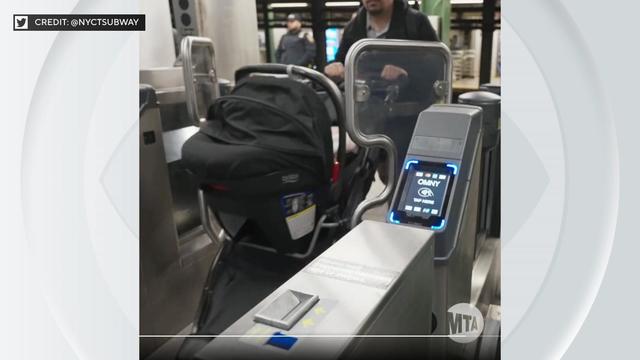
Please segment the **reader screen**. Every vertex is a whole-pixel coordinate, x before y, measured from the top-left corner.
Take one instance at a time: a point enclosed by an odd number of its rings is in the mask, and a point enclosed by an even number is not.
[[[408,216],[414,216],[429,217],[433,215],[439,216],[443,214],[444,200],[449,183],[450,175],[448,172],[441,172],[417,169],[412,167],[407,174],[407,179],[405,185],[405,192],[399,206],[399,210],[404,210]]]
[[[401,184],[402,193],[394,208],[400,222],[405,223],[417,223],[426,226],[438,225],[445,218],[447,207],[447,203],[454,177],[453,170],[444,164],[439,164],[424,162],[412,164],[405,171]]]

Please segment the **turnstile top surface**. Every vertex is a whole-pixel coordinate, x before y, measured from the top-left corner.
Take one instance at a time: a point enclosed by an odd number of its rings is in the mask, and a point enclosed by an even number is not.
[[[368,323],[382,307],[385,298],[392,295],[397,281],[413,261],[422,251],[426,251],[433,236],[433,231],[418,228],[371,221],[364,221],[280,287],[203,348],[197,355],[200,360],[224,356],[236,356],[262,358],[300,356],[316,358],[337,358],[352,339],[351,335],[363,334]],[[317,295],[320,300],[288,331],[254,321],[254,315],[288,290],[292,290]],[[275,332],[289,337],[271,337]]]

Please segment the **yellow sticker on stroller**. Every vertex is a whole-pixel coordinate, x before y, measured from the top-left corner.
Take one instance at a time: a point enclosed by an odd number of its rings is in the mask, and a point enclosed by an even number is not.
[[[299,239],[313,231],[315,225],[316,205],[313,205],[305,209],[287,217],[286,218],[287,225],[292,239],[295,240]]]

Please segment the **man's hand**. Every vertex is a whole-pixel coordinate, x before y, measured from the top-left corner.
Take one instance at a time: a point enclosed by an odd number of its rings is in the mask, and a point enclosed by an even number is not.
[[[324,69],[325,74],[330,78],[336,82],[338,82],[344,80],[344,65],[340,62],[335,62],[326,66]]]
[[[385,65],[380,75],[382,79],[389,81],[394,81],[399,79],[403,77],[407,77],[408,73],[403,69],[399,67],[392,65]]]

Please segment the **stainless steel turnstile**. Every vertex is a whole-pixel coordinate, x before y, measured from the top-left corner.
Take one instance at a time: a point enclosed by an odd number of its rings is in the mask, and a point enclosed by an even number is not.
[[[177,334],[190,325],[197,310],[201,292],[217,247],[203,229],[198,200],[198,184],[194,177],[185,169],[181,161],[181,149],[184,142],[198,130],[199,118],[204,116],[209,105],[217,95],[216,91],[202,91],[216,88],[212,45],[210,40],[200,38],[186,37],[182,44],[182,62],[186,67],[161,68],[141,71],[140,78],[140,158],[140,335]],[[144,338],[141,342],[141,357],[145,357],[168,339],[164,338]]]
[[[195,355],[199,359],[231,358],[254,359],[291,358],[310,359],[365,358],[384,353],[405,357],[424,357],[429,353],[425,336],[429,334],[431,327],[432,274],[433,234],[430,230],[371,221],[364,221],[261,302]],[[365,335],[418,335],[414,338],[368,337]]]

